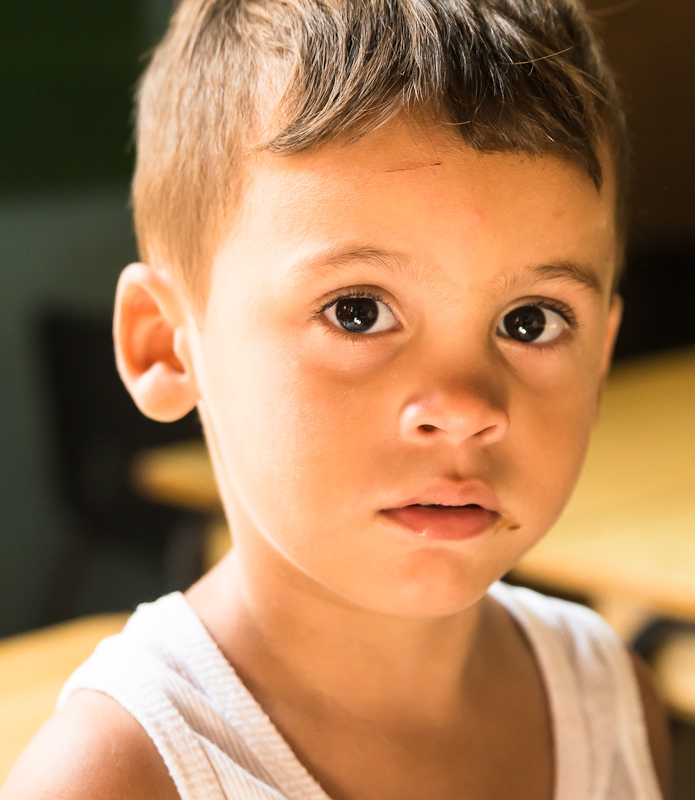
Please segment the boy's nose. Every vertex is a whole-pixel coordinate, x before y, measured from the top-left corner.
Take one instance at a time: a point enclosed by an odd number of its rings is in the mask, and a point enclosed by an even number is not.
[[[401,434],[406,441],[421,444],[447,441],[455,445],[459,445],[469,440],[480,445],[489,445],[502,440],[509,427],[509,416],[502,403],[497,402],[477,390],[460,390],[453,392],[436,391],[422,395],[407,402],[401,413]]]

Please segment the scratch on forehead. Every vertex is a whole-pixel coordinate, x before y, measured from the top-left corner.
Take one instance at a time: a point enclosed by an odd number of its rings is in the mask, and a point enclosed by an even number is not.
[[[409,172],[425,168],[441,167],[442,163],[440,160],[435,162],[422,162],[413,164],[409,164],[385,169],[384,172],[388,173],[405,172]]]

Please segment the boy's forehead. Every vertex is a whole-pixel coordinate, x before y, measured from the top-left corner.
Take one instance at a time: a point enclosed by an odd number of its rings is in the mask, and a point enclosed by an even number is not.
[[[400,115],[357,139],[345,136],[318,147],[291,154],[258,153],[248,162],[250,185],[261,179],[265,188],[274,183],[280,184],[289,179],[298,183],[299,188],[310,182],[325,184],[350,182],[351,178],[361,183],[366,179],[392,175],[407,181],[407,173],[425,173],[425,179],[455,169],[466,179],[461,184],[461,191],[474,191],[478,180],[488,184],[496,180],[505,185],[521,174],[541,176],[560,171],[569,184],[582,185],[585,191],[592,187],[612,205],[615,200],[615,170],[610,149],[604,145],[599,146],[598,151],[604,174],[603,186],[598,190],[585,168],[552,147],[539,155],[507,150],[479,151],[464,143],[452,125],[433,117],[422,118]],[[529,183],[521,177],[520,184]]]
[[[552,259],[580,264],[591,260],[611,263],[601,273],[614,269],[617,258],[614,184],[609,162],[605,164],[605,183],[599,191],[582,166],[550,154],[537,157],[507,152],[481,154],[461,142],[443,123],[423,124],[397,118],[356,141],[340,141],[312,150],[290,155],[259,154],[250,165],[249,181],[230,240],[246,244],[245,258],[272,252],[279,264],[321,263],[322,253],[391,250],[397,255],[407,253],[424,264],[436,261],[452,231],[450,253],[482,236],[498,251],[518,246],[527,247],[530,265],[535,260],[535,240],[544,239]],[[586,240],[595,240],[596,247],[587,246]],[[602,247],[602,255],[590,255]],[[569,216],[577,223],[568,227]],[[601,284],[611,281],[602,275]],[[419,237],[419,245],[409,247]]]
[[[554,157],[533,158],[504,153],[483,156],[438,130],[441,141],[427,134],[416,140],[409,128],[376,131],[373,138],[293,156],[264,156],[250,185],[244,218],[230,244],[237,249],[227,263],[255,263],[255,275],[265,259],[275,287],[346,274],[361,265],[375,275],[407,275],[422,286],[447,283],[445,265],[460,264],[460,276],[471,276],[477,285],[509,286],[524,274],[542,280],[571,280],[600,295],[610,284],[616,261],[615,232],[608,185],[600,192],[581,168]],[[542,194],[555,186],[554,194]]]
[[[252,169],[260,169],[267,173],[283,173],[288,166],[292,171],[313,173],[318,177],[324,172],[334,177],[340,172],[346,177],[350,171],[361,170],[377,174],[415,170],[420,168],[442,166],[444,159],[449,160],[460,154],[474,154],[450,128],[435,120],[424,121],[401,114],[358,138],[343,136],[320,146],[293,154],[280,156],[270,153],[262,153]]]
[[[326,146],[315,152],[324,154],[328,160],[357,158],[359,164],[378,172],[385,173],[403,171],[429,166],[441,166],[443,158],[450,159],[461,153],[470,152],[470,148],[466,146],[450,127],[434,119],[416,119],[403,115],[399,115],[365,135],[354,141],[336,141],[333,146]]]
[[[318,205],[334,214],[350,209],[351,199],[361,204],[371,191],[372,196],[391,193],[395,202],[402,193],[429,193],[435,197],[454,187],[458,199],[469,198],[471,210],[478,201],[494,202],[546,192],[551,188],[563,190],[572,201],[602,208],[609,219],[615,213],[615,183],[610,154],[607,147],[601,149],[601,158],[605,179],[599,191],[583,167],[550,151],[539,156],[503,151],[482,153],[466,145],[444,123],[432,122],[426,124],[403,118],[397,118],[355,141],[337,141],[324,146],[290,155],[261,153],[249,163],[247,190],[242,206],[254,213],[270,206],[299,219],[306,218],[305,209]]]

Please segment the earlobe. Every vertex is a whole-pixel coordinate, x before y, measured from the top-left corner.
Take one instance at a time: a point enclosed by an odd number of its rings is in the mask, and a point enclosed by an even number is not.
[[[168,274],[156,268],[142,264],[131,264],[122,273],[118,284],[114,321],[114,338],[117,366],[122,379],[136,404],[144,414],[155,420],[164,422],[178,420],[195,407],[199,396],[193,368],[189,338],[192,334],[186,301]]]

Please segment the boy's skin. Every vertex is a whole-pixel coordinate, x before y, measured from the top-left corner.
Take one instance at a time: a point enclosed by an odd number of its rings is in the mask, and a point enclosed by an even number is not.
[[[611,290],[620,249],[615,228],[615,191],[610,159],[604,154],[605,184],[599,192],[581,167],[552,155],[476,154],[436,122],[422,126],[401,117],[356,142],[285,157],[256,155],[233,228],[217,253],[204,320],[198,325],[180,284],[161,268],[131,264],[119,283],[115,327],[119,369],[138,406],[154,419],[176,419],[198,404],[235,543],[232,553],[186,595],[232,665],[312,774],[334,800],[552,799],[554,766],[551,721],[539,669],[521,630],[485,591],[549,530],[573,489],[592,429],[620,317],[620,300]],[[2,797],[176,798],[176,791],[153,745],[135,721],[111,699],[81,691],[56,715],[23,756]],[[397,507],[425,503],[480,503],[498,512],[480,534],[455,540],[417,535],[394,521]],[[533,302],[568,310],[576,328],[555,317],[558,337],[545,344],[521,343],[504,336],[497,324],[510,310]],[[381,333],[345,333],[322,307],[347,291],[380,295],[394,315],[381,306]],[[667,740],[663,715],[641,667],[637,667],[654,758],[663,786],[667,781]]]

